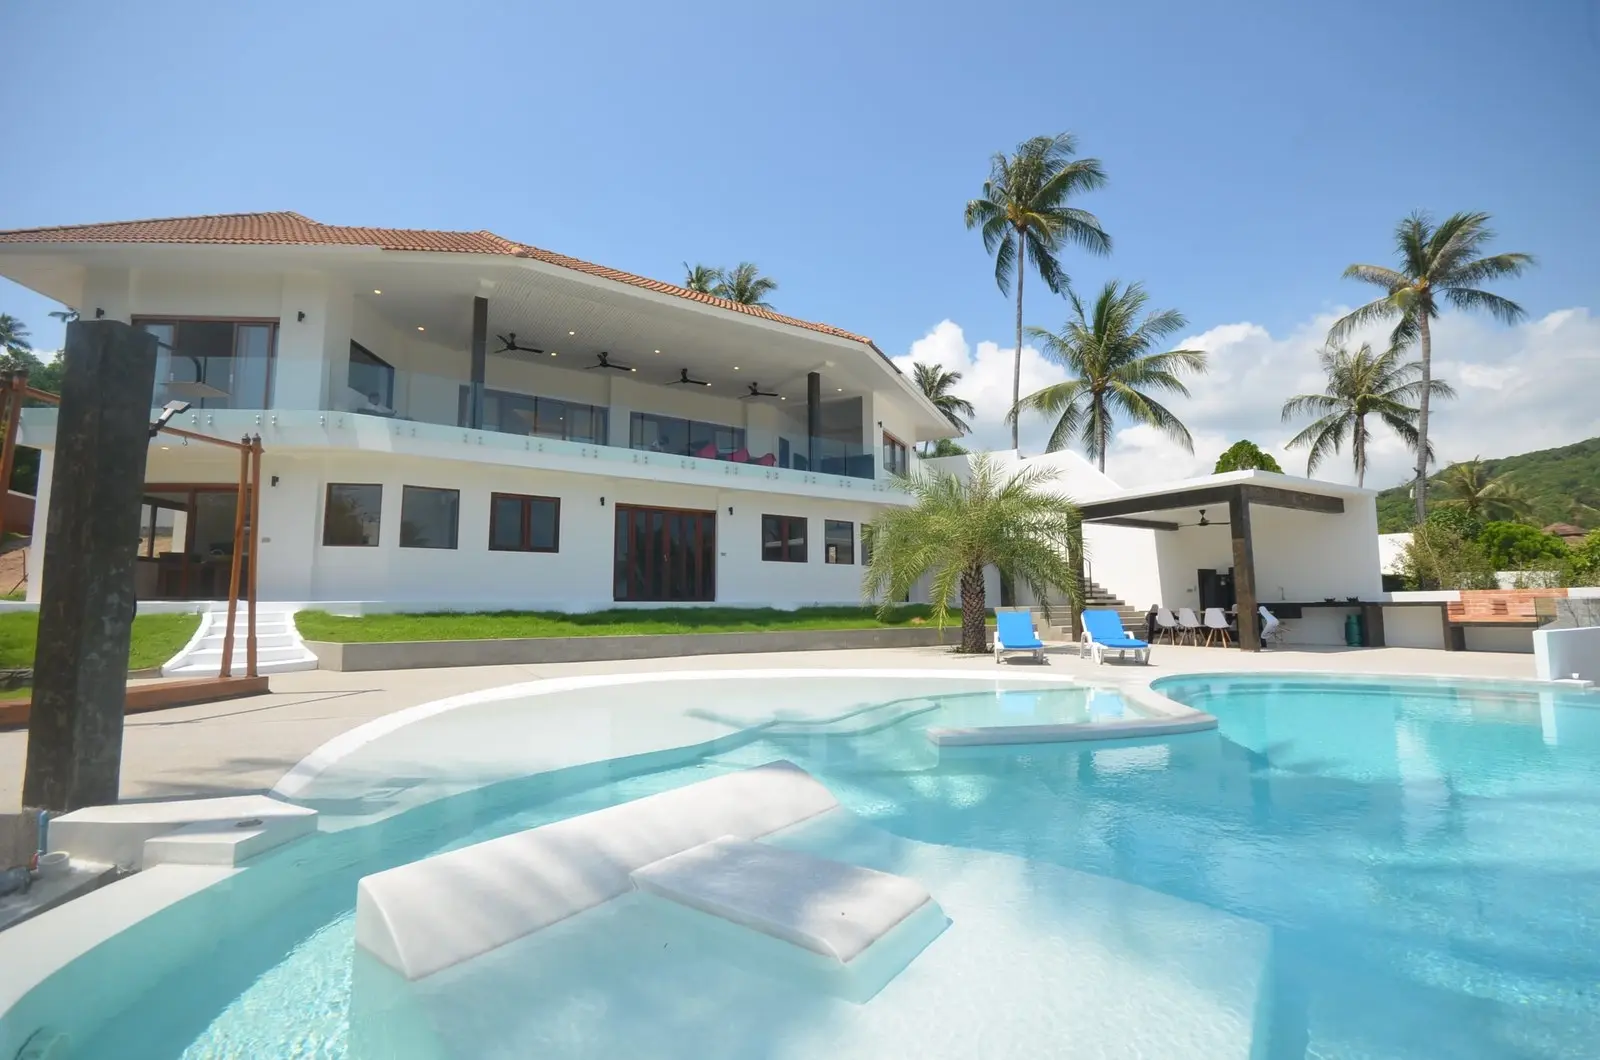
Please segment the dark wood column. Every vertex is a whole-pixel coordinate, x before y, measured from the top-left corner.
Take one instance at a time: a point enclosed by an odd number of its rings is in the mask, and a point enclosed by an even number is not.
[[[1234,564],[1234,576],[1239,646],[1242,651],[1259,651],[1261,646],[1252,535],[1249,496],[1242,488],[1236,488],[1230,495],[1228,500]]]
[[[807,377],[807,418],[808,440],[808,470],[815,472],[819,470],[819,437],[821,433],[821,382],[819,372],[810,372]]]
[[[483,425],[484,397],[488,333],[488,299],[477,295],[473,301],[472,329],[470,373],[471,374],[468,406],[469,418],[468,426],[481,429]]]
[[[22,804],[56,812],[117,802],[131,627],[136,608],[134,574],[144,482],[157,346],[155,336],[115,320],[73,321],[67,329],[48,518]]]

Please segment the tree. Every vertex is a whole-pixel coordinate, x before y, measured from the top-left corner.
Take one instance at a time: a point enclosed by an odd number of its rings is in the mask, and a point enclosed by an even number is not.
[[[1577,546],[1572,546],[1569,567],[1572,585],[1600,585],[1600,530],[1589,533]]]
[[[1433,521],[1418,524],[1412,531],[1411,541],[1401,549],[1396,562],[1409,590],[1465,589],[1496,588],[1495,568],[1478,542],[1464,537],[1448,524]]]
[[[33,354],[28,328],[22,321],[8,314],[0,314],[0,371],[14,371],[34,368],[39,362]]]
[[[1439,486],[1446,494],[1445,505],[1463,510],[1472,516],[1486,520],[1520,521],[1529,517],[1534,507],[1532,500],[1519,485],[1505,476],[1490,478],[1479,457],[1449,465],[1437,477]]]
[[[1563,563],[1569,559],[1571,550],[1562,539],[1526,524],[1502,521],[1486,522],[1477,540],[1495,571],[1516,571],[1543,568],[1553,563]]]
[[[686,273],[684,285],[688,290],[706,294],[715,294],[717,286],[722,282],[722,270],[699,263],[693,266],[684,261]]]
[[[1308,446],[1307,476],[1329,455],[1339,453],[1349,439],[1358,485],[1363,485],[1367,466],[1368,416],[1376,416],[1413,448],[1418,443],[1417,408],[1412,405],[1422,392],[1422,364],[1417,361],[1401,362],[1401,350],[1393,347],[1377,356],[1365,342],[1353,354],[1343,347],[1326,347],[1318,353],[1319,362],[1328,380],[1324,393],[1298,395],[1288,400],[1281,409],[1283,423],[1305,414],[1318,417],[1288,443],[1288,447]],[[1435,397],[1454,397],[1454,391],[1444,380],[1429,380],[1428,386]]]
[[[962,378],[962,372],[947,371],[936,365],[918,362],[913,365],[915,382],[920,390],[939,411],[956,427],[965,433],[970,429],[970,423],[962,417],[969,417],[975,414],[974,406],[968,401],[955,395],[952,391]],[[930,453],[930,443],[925,443],[924,456]]]
[[[985,567],[993,565],[1007,576],[1028,585],[1037,600],[1047,601],[1051,589],[1077,604],[1081,597],[1077,558],[1082,552],[1081,525],[1078,510],[1071,500],[1047,488],[1057,476],[1054,468],[1031,468],[1008,476],[989,456],[980,454],[973,460],[967,480],[939,471],[920,471],[905,483],[915,502],[911,507],[893,508],[879,515],[863,532],[863,541],[871,540],[871,557],[863,576],[863,596],[878,601],[880,614],[886,614],[923,576],[931,574],[930,598],[936,623],[941,630],[946,623],[948,602],[960,591],[962,653],[986,652]]]
[[[759,268],[752,262],[742,262],[730,270],[720,270],[719,279],[712,292],[717,296],[741,304],[770,309],[770,304],[764,299],[779,286],[776,281],[760,274]]]
[[[1252,440],[1242,440],[1233,444],[1219,456],[1214,468],[1216,474],[1244,470],[1262,470],[1282,474],[1282,468],[1273,456],[1263,451]]]
[[[1429,443],[1429,422],[1432,381],[1431,321],[1439,316],[1443,302],[1461,310],[1484,310],[1509,325],[1526,316],[1523,308],[1515,302],[1481,289],[1478,284],[1501,278],[1518,276],[1535,262],[1531,255],[1520,253],[1479,256],[1494,236],[1487,213],[1454,213],[1436,227],[1428,214],[1419,210],[1400,222],[1395,232],[1400,269],[1352,263],[1343,276],[1381,287],[1385,294],[1339,319],[1328,332],[1328,343],[1335,344],[1360,327],[1378,321],[1397,320],[1389,346],[1399,350],[1415,339],[1420,345],[1420,374],[1417,393],[1415,502],[1416,518],[1420,524],[1426,518],[1427,468],[1432,455]]]
[[[1075,291],[1067,291],[1076,316],[1058,334],[1032,327],[1029,334],[1041,343],[1043,355],[1068,370],[1072,377],[1022,398],[1008,416],[1014,427],[1021,411],[1030,411],[1057,418],[1046,449],[1057,451],[1076,438],[1103,472],[1115,413],[1156,428],[1192,452],[1192,437],[1177,417],[1151,397],[1151,393],[1189,394],[1180,376],[1207,370],[1206,352],[1184,349],[1150,353],[1157,341],[1185,327],[1185,318],[1175,310],[1163,310],[1140,317],[1149,298],[1138,282],[1119,289],[1118,280],[1108,281],[1097,298],[1091,317]]]
[[[937,439],[932,445],[931,451],[925,454],[927,457],[934,458],[965,455],[969,453],[967,449],[950,439]]]
[[[1013,409],[1020,400],[1020,370],[1023,335],[1023,286],[1028,260],[1050,291],[1060,293],[1068,285],[1056,255],[1069,242],[1101,255],[1110,253],[1111,240],[1093,214],[1067,204],[1072,196],[1104,186],[1106,178],[1098,158],[1073,159],[1077,140],[1068,132],[1052,137],[1035,137],[1021,143],[1014,154],[995,153],[981,196],[966,203],[964,218],[967,229],[980,228],[986,251],[995,256],[995,280],[1003,293],[1008,293],[1014,275],[1016,288],[1016,344],[1014,354]],[[1018,447],[1018,425],[1012,420],[1012,448]]]

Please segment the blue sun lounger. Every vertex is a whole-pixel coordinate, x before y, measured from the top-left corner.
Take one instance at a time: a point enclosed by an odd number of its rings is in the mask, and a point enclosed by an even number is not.
[[[995,660],[998,665],[1006,653],[1024,652],[1033,654],[1036,660],[1041,663],[1045,661],[1043,652],[1044,644],[1037,636],[1030,611],[1000,611],[996,613],[996,631],[994,645]]]
[[[1082,612],[1083,631],[1080,646],[1080,658],[1091,654],[1096,663],[1103,663],[1106,651],[1116,650],[1125,658],[1127,652],[1132,651],[1142,664],[1148,664],[1150,651],[1149,643],[1129,636],[1123,628],[1120,618],[1116,611],[1108,609],[1087,609]]]

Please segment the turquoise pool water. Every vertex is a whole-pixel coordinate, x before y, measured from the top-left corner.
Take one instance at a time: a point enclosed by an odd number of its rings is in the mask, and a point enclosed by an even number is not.
[[[942,696],[936,709],[854,731],[781,733],[635,776],[545,776],[316,841],[321,846],[268,855],[231,896],[238,909],[300,875],[301,891],[248,925],[233,915],[203,956],[162,980],[74,1055],[124,1058],[345,1057],[351,1054],[352,914],[355,880],[377,869],[782,757],[818,775],[860,823],[794,839],[793,845],[920,878],[949,911],[953,926],[866,1006],[810,996],[763,970],[694,946],[678,929],[626,904],[573,918],[570,932],[454,987],[446,1036],[460,1057],[1146,1056],[1150,1057],[1551,1058],[1596,1056],[1600,1013],[1600,696],[1443,685],[1233,677],[1166,680],[1157,689],[1219,718],[1219,731],[1151,741],[936,750],[922,734],[930,724],[992,724],[1009,707],[1020,724],[1117,711],[1114,701],[1070,690],[1036,699]],[[169,920],[129,943],[158,945]]]

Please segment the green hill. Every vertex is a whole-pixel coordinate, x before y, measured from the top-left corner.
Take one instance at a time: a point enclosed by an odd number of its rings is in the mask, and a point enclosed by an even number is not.
[[[1483,461],[1484,468],[1490,477],[1509,476],[1537,501],[1533,521],[1541,526],[1564,521],[1587,528],[1600,527],[1600,512],[1582,509],[1580,505],[1600,507],[1600,436],[1567,446]],[[1414,513],[1408,483],[1380,492],[1377,502],[1380,533],[1404,532],[1414,524]],[[1436,495],[1430,488],[1430,507]]]

